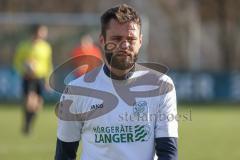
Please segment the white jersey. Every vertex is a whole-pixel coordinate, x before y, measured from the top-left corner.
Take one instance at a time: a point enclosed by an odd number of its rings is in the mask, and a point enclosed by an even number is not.
[[[84,121],[59,119],[58,126],[58,131],[57,135],[60,140],[66,142],[82,141],[83,148],[81,158],[81,160],[152,160],[155,154],[154,143],[155,138],[164,137],[178,137],[178,124],[176,118],[177,113],[176,104],[176,95],[174,86],[172,80],[166,75],[162,74],[158,74],[159,82],[164,85],[159,86],[139,84],[134,86],[129,89],[129,93],[122,89],[128,82],[137,78],[141,78],[151,71],[136,71],[126,80],[117,81],[110,78],[104,73],[103,69],[101,69],[94,82],[86,82],[83,77],[81,77],[73,81],[69,85],[71,89],[62,95],[61,101],[68,100],[72,101],[69,111],[76,115],[97,110],[96,115]],[[72,92],[73,87],[82,87],[92,90],[86,95],[78,95]],[[143,96],[136,97],[135,102],[131,105],[128,104],[131,99],[126,100],[133,92],[136,93],[143,92],[150,93]],[[151,95],[150,90],[158,89],[160,94],[156,95]],[[105,98],[111,94],[111,98],[107,99],[101,98],[101,93],[105,94],[106,92]],[[168,84],[168,92],[163,92],[167,89],[161,89]],[[108,109],[111,104],[111,109]]]

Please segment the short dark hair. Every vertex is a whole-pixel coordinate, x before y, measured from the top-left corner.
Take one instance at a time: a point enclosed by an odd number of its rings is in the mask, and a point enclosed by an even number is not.
[[[110,20],[112,19],[116,20],[120,23],[134,22],[135,23],[139,25],[139,26],[141,32],[141,19],[139,15],[134,8],[126,4],[122,4],[115,7],[109,9],[105,12],[102,14],[101,19],[101,33],[104,37],[105,39],[106,35],[106,31],[108,27]]]
[[[42,24],[34,24],[30,26],[30,33],[34,35],[36,34],[41,27],[46,26]]]

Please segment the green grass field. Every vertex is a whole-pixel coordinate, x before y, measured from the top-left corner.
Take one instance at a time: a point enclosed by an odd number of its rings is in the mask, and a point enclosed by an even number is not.
[[[184,115],[189,119],[181,119],[179,123],[179,160],[240,160],[240,106],[234,105],[189,105],[183,105],[178,107],[179,114]],[[56,137],[57,119],[53,111],[54,106],[46,106],[40,113],[37,118],[33,132],[30,136],[27,137],[21,134],[20,130],[21,128],[21,110],[19,106],[15,105],[2,105],[0,107],[0,124],[1,128],[0,133],[0,160],[48,160],[53,159],[55,149]]]

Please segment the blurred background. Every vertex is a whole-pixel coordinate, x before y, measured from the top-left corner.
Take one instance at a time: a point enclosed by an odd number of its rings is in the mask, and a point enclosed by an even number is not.
[[[54,114],[54,104],[60,96],[53,92],[45,92],[47,103],[39,115],[33,134],[29,137],[22,136],[20,131],[22,90],[21,85],[21,80],[12,67],[13,59],[17,45],[20,41],[30,36],[30,26],[34,24],[44,24],[48,26],[49,30],[48,40],[53,49],[53,63],[55,68],[70,58],[71,51],[79,42],[81,37],[86,34],[90,34],[93,38],[96,45],[100,31],[100,22],[99,18],[102,12],[115,5],[122,3],[126,3],[135,7],[142,16],[143,24],[143,44],[139,60],[141,62],[153,62],[163,64],[169,67],[169,75],[175,83],[179,105],[178,109],[180,114],[188,115],[188,119],[179,122],[179,160],[216,160],[227,159],[236,160],[240,158],[240,141],[238,137],[240,133],[240,35],[240,1],[236,0],[131,0],[113,1],[109,0],[40,0],[0,0],[0,109],[0,124],[2,128],[0,135],[0,159],[6,160],[15,159],[40,159],[53,159],[56,137],[57,118]]]

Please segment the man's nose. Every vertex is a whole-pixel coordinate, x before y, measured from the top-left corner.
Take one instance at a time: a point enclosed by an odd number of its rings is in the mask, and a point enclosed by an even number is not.
[[[130,43],[126,40],[124,41],[122,41],[120,45],[120,48],[123,49],[128,49],[130,47]]]

